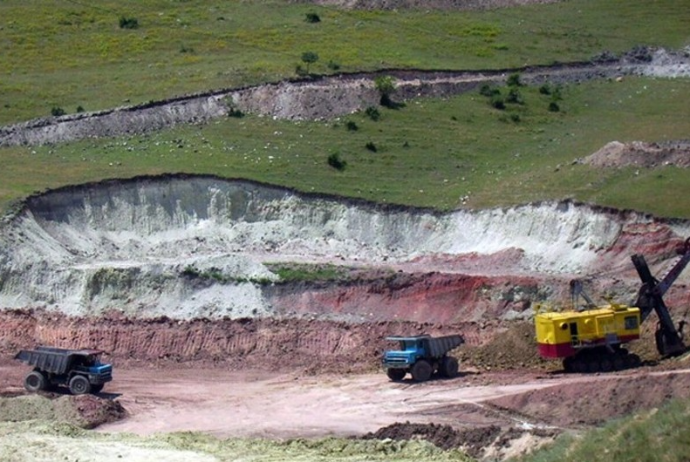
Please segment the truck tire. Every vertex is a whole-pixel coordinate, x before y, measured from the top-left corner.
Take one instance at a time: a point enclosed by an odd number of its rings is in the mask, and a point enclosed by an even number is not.
[[[420,382],[428,381],[434,371],[430,363],[424,360],[419,360],[412,366],[411,371],[412,377],[414,381]]]
[[[440,374],[444,377],[449,378],[453,378],[458,375],[459,365],[458,360],[453,357],[447,356],[442,359],[439,369]]]
[[[30,392],[36,392],[46,390],[48,387],[48,380],[42,372],[38,371],[31,371],[26,377],[24,383],[25,389]]]
[[[392,368],[387,370],[387,375],[391,381],[402,381],[406,374],[406,371],[403,369],[394,369]]]
[[[70,392],[74,395],[88,394],[91,390],[91,385],[88,379],[81,375],[75,375],[70,379],[69,384],[69,388]]]

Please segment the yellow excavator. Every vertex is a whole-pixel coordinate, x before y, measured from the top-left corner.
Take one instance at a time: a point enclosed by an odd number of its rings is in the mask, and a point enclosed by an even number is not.
[[[654,310],[657,314],[658,322],[655,334],[656,348],[662,357],[678,355],[686,351],[682,336],[683,322],[676,328],[662,297],[690,262],[690,237],[677,249],[680,257],[661,280],[657,280],[652,274],[643,256],[638,254],[631,257],[642,283],[634,303],[627,305],[610,302],[606,305],[597,306],[583,290],[581,280],[571,281],[571,293],[574,303],[580,296],[587,302],[583,309],[560,312],[550,312],[538,311],[535,317],[536,336],[540,355],[547,359],[562,359],[565,372],[604,372],[635,367],[640,364],[640,357],[629,352],[623,345],[640,337],[640,327]]]

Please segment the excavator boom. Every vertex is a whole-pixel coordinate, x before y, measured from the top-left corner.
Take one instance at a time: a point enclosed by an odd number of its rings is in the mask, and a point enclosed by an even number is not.
[[[637,299],[633,305],[640,308],[641,322],[645,321],[652,311],[656,312],[659,320],[659,324],[655,335],[657,348],[660,354],[664,356],[682,353],[686,348],[682,340],[680,329],[676,329],[674,325],[668,309],[663,300],[663,296],[690,262],[690,238],[688,238],[679,250],[680,257],[660,282],[653,277],[644,257],[640,255],[633,255],[631,258],[641,280],[642,284],[638,293]]]

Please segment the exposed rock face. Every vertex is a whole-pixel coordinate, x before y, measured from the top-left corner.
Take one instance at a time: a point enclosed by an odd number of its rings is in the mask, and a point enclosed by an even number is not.
[[[388,206],[301,193],[246,181],[232,181],[211,177],[180,176],[114,181],[66,188],[28,198],[23,210],[3,225],[0,237],[0,306],[7,308],[44,308],[72,315],[89,316],[115,312],[132,317],[166,317],[174,319],[319,316],[334,320],[361,321],[394,320],[442,322],[465,322],[501,318],[529,317],[531,304],[546,300],[564,300],[568,278],[597,274],[596,281],[629,300],[638,285],[629,258],[632,253],[648,253],[652,266],[672,256],[674,246],[690,233],[689,222],[666,222],[633,212],[621,212],[563,202],[479,211],[460,210],[445,214],[427,210]],[[340,264],[352,272],[332,283],[307,282],[284,284],[268,263]]]

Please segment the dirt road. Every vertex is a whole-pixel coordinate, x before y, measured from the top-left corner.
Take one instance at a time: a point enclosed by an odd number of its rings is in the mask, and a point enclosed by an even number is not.
[[[344,375],[324,375],[305,377],[287,374],[278,375],[262,372],[203,370],[118,370],[116,379],[107,390],[130,412],[130,418],[101,426],[99,432],[129,432],[144,435],[160,432],[199,431],[222,437],[237,437],[244,436],[278,438],[361,435],[398,422],[448,424],[456,427],[470,425],[541,425],[537,419],[515,418],[513,413],[503,412],[485,404],[492,400],[520,395],[549,387],[580,382],[587,383],[608,378],[604,376],[547,377],[526,373],[469,374],[453,380],[436,380],[420,384],[409,382],[391,383],[384,374]]]
[[[172,365],[164,367],[121,366],[116,369],[115,378],[99,396],[119,403],[130,413],[126,419],[100,425],[96,430],[103,438],[115,438],[131,433],[142,436],[190,431],[210,434],[221,438],[256,437],[274,440],[331,436],[340,437],[378,435],[382,438],[402,437],[421,424],[423,434],[436,444],[448,443],[450,437],[476,457],[487,457],[499,450],[499,458],[526,450],[526,445],[542,444],[564,429],[589,427],[613,418],[661,405],[671,397],[688,397],[690,393],[690,369],[685,358],[675,362],[653,365],[613,374],[560,374],[525,370],[480,372],[466,369],[461,377],[449,380],[433,380],[424,383],[390,382],[384,374],[306,374],[302,371],[280,373],[255,370],[234,370]],[[0,396],[10,397],[25,393],[21,387],[26,368],[12,363],[0,364]]]

